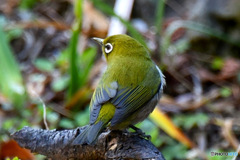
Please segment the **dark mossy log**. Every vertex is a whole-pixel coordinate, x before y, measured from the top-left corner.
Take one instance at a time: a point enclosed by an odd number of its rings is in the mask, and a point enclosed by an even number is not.
[[[13,139],[17,141],[20,146],[28,149],[32,152],[41,154],[53,159],[63,160],[64,159],[92,159],[90,160],[99,159],[149,159],[164,160],[164,158],[160,151],[149,141],[133,133],[129,133],[118,131],[105,132],[100,135],[98,139],[94,145],[72,145],[72,141],[80,134],[85,127],[78,128],[71,130],[52,130],[36,129],[29,127],[24,127],[24,128],[12,134]]]

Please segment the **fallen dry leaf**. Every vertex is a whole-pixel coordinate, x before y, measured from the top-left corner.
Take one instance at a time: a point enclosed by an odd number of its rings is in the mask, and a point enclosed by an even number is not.
[[[176,139],[185,145],[190,148],[193,148],[195,145],[175,124],[174,124],[168,116],[159,109],[159,107],[156,107],[152,113],[150,115],[150,119],[155,123],[168,134],[172,137]]]
[[[219,74],[214,74],[208,70],[204,68],[202,68],[198,69],[198,73],[200,77],[202,82],[210,81],[219,83],[220,81],[224,81],[231,78],[236,77],[240,70],[240,61],[236,59],[230,58],[229,58],[224,61],[224,64]]]
[[[224,63],[223,67],[220,73],[217,77],[218,80],[223,80],[235,77],[240,70],[240,61],[236,59],[232,58],[229,58],[225,60]]]
[[[1,159],[12,158],[17,157],[22,160],[34,160],[34,157],[32,153],[27,149],[22,148],[18,145],[16,141],[12,140],[10,140],[10,141],[2,143],[0,147],[0,155]]]

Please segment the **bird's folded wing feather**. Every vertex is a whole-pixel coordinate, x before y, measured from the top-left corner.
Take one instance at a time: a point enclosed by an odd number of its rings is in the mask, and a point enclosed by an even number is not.
[[[113,126],[116,124],[120,123],[135,112],[140,108],[144,106],[156,93],[157,88],[155,91],[155,93],[152,89],[142,86],[139,85],[135,87],[129,87],[123,88],[118,91],[116,95],[112,100],[111,98],[111,103],[115,105],[116,107],[115,115],[111,121],[111,125]]]
[[[90,124],[92,124],[96,121],[102,105],[108,101],[112,103],[116,107],[116,111],[114,116],[111,122],[111,125],[117,124],[126,118],[137,110],[150,100],[156,93],[156,89],[154,92],[152,89],[142,86],[139,85],[134,87],[123,87],[118,85],[116,81],[111,84],[115,84],[108,87],[98,86],[94,93],[91,104]],[[156,88],[157,89],[159,85],[158,84]]]
[[[90,124],[94,124],[98,117],[98,113],[99,114],[102,104],[103,104],[108,101],[112,98],[116,96],[118,85],[116,81],[113,82],[109,85],[111,86],[105,87],[103,85],[99,85],[96,89],[93,95],[90,106],[91,110],[90,117]]]

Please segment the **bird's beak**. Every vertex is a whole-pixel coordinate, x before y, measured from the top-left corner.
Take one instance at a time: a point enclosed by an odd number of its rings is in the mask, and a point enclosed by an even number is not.
[[[104,39],[99,38],[95,37],[91,38],[97,42],[102,46],[103,44]]]

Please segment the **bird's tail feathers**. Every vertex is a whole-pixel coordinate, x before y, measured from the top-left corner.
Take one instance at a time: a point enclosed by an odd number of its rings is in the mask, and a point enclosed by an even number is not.
[[[102,130],[105,126],[105,123],[101,121],[100,121],[95,124],[87,126],[80,134],[80,135],[77,136],[72,143],[74,145],[91,144],[93,144]]]

